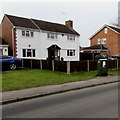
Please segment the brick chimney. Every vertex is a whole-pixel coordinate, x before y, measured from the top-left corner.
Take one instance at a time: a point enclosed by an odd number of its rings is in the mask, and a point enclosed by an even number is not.
[[[69,27],[73,28],[73,21],[71,20],[67,20],[69,21],[65,21],[65,25]]]

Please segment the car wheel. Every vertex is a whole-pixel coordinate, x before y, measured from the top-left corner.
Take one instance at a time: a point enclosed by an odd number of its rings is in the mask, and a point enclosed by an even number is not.
[[[14,70],[18,67],[14,64],[10,64],[10,69],[12,70]]]

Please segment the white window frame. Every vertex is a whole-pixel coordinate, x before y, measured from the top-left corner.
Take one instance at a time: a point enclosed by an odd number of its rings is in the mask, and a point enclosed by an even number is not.
[[[29,31],[25,31],[26,34],[24,35],[27,37],[31,36],[30,35]]]
[[[102,39],[98,38],[98,44],[101,44],[101,40]]]
[[[32,31],[30,31],[30,36],[33,37],[34,37],[34,32]]]
[[[57,34],[55,33],[47,33],[47,39],[57,39]]]
[[[75,50],[71,49],[69,50],[67,50],[67,56],[75,56]]]
[[[22,30],[22,37],[34,37],[34,32],[32,31],[26,30]]]
[[[107,44],[107,39],[106,38],[102,38],[102,44]]]
[[[28,48],[27,49],[25,48],[23,49],[22,50],[22,56],[28,58],[31,57],[36,57],[36,49],[32,49]],[[28,52],[31,52],[31,56],[28,56]],[[25,56],[24,56],[24,52],[23,52],[25,49]],[[35,54],[34,52],[35,50]]]
[[[67,35],[67,40],[75,40],[75,36],[71,35]]]
[[[108,28],[104,28],[104,33],[108,33]]]
[[[25,31],[22,31],[22,36],[25,36]]]

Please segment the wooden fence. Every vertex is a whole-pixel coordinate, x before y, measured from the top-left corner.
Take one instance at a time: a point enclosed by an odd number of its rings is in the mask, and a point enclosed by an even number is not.
[[[87,60],[85,61],[86,60],[82,61],[55,61],[43,60],[27,59],[22,59],[22,67],[27,67],[33,69],[49,70],[55,71],[66,72],[68,75],[71,72],[87,71],[97,70],[97,63],[98,61]],[[109,60],[108,63],[108,69],[110,69],[114,68],[119,69],[120,67],[120,59],[116,59],[118,60]]]

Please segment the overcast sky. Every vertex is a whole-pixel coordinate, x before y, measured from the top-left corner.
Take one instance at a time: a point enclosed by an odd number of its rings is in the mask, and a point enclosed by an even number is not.
[[[117,22],[118,16],[118,0],[110,1],[103,2],[102,0],[97,2],[91,1],[79,2],[75,0],[74,0],[75,2],[72,1],[68,2],[67,1],[63,2],[49,2],[45,0],[43,0],[47,2],[41,2],[36,1],[34,2],[24,2],[21,0],[22,2],[14,2],[16,1],[9,2],[5,0],[0,5],[1,5],[0,16],[0,23],[2,19],[4,15],[4,14],[8,14],[17,16],[30,18],[34,18],[47,21],[64,24],[66,20],[73,20],[73,26],[76,31],[81,35],[80,40],[80,45],[83,46],[89,46],[89,37],[91,36],[99,29],[105,24],[111,24]]]

